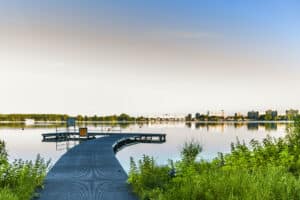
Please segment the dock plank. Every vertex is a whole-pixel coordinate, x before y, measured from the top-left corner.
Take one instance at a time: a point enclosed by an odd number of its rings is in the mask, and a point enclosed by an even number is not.
[[[125,135],[112,135],[86,141],[81,144],[74,147],[64,154],[57,162],[49,172],[45,180],[45,188],[40,195],[40,200],[119,200],[137,200],[136,196],[131,191],[130,186],[126,183],[127,179],[127,175],[115,156],[112,146],[119,140],[127,136]]]

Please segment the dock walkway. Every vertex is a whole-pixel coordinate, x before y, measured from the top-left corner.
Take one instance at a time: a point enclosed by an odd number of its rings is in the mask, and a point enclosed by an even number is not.
[[[45,180],[45,188],[40,195],[40,200],[121,200],[135,200],[137,199],[126,182],[128,177],[115,156],[115,152],[124,145],[130,144],[130,141],[135,143],[142,138],[142,135],[128,134],[113,134],[108,136],[86,141],[76,146],[71,149],[61,157],[49,172]],[[162,134],[163,138],[165,142],[165,135]]]

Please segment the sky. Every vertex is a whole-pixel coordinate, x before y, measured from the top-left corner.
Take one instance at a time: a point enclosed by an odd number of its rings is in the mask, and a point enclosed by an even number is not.
[[[300,109],[300,30],[300,2],[296,0],[184,0],[114,0],[110,1],[98,0],[12,0],[8,1],[0,0],[0,113],[55,113],[101,115],[128,113],[134,115],[148,115],[168,113],[175,114],[193,112],[219,111],[224,110],[229,113],[257,110],[276,109],[280,111],[290,108]]]

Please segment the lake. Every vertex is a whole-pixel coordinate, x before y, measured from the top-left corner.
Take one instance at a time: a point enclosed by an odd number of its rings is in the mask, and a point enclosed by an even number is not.
[[[161,122],[163,123],[135,124],[118,124],[113,126],[110,124],[88,124],[87,127],[94,130],[122,130],[122,132],[142,132],[167,133],[166,143],[160,144],[138,144],[126,147],[117,153],[117,157],[124,169],[128,172],[129,166],[129,160],[131,156],[136,160],[140,159],[144,154],[154,157],[158,164],[166,164],[169,159],[176,160],[180,159],[180,151],[185,141],[197,140],[203,147],[203,152],[200,154],[199,159],[205,159],[209,160],[217,156],[218,152],[226,153],[230,152],[230,144],[238,139],[248,144],[251,139],[263,140],[268,135],[278,138],[282,137],[286,134],[286,130],[288,123],[275,123],[270,122],[266,123],[236,123],[232,122],[220,123],[195,123],[173,122]],[[74,141],[53,143],[42,142],[42,133],[56,132],[56,125],[45,124],[28,126],[17,124],[0,124],[0,139],[6,142],[10,162],[15,159],[34,160],[37,154],[39,154],[46,159],[51,159],[52,166],[59,158],[63,154],[68,150],[79,143]],[[63,130],[63,127],[58,128]]]

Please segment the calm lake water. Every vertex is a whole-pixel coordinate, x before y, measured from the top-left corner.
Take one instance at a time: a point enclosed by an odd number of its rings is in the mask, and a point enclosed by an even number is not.
[[[175,123],[165,123],[145,124],[141,125],[137,124],[123,125],[112,128],[114,130],[122,129],[122,131],[163,133],[167,133],[167,142],[162,144],[138,144],[124,148],[116,155],[126,172],[129,168],[129,159],[131,155],[136,160],[141,158],[143,154],[153,156],[159,164],[166,164],[169,159],[176,160],[180,159],[180,151],[185,141],[195,140],[200,142],[203,147],[203,151],[198,159],[213,159],[219,151],[225,153],[230,152],[230,146],[231,142],[235,142],[238,137],[240,141],[248,143],[252,139],[262,140],[268,135],[278,138],[283,137],[286,133],[287,123],[188,123],[179,122]],[[55,126],[51,125],[38,125],[26,127],[26,125],[23,130],[23,125],[0,124],[0,139],[6,141],[10,162],[15,159],[34,160],[37,154],[39,154],[46,159],[51,159],[52,166],[59,158],[64,153],[78,143],[73,141],[56,143],[48,143],[42,142],[42,133],[55,132]],[[94,124],[87,127],[95,130],[107,129],[112,125]]]

